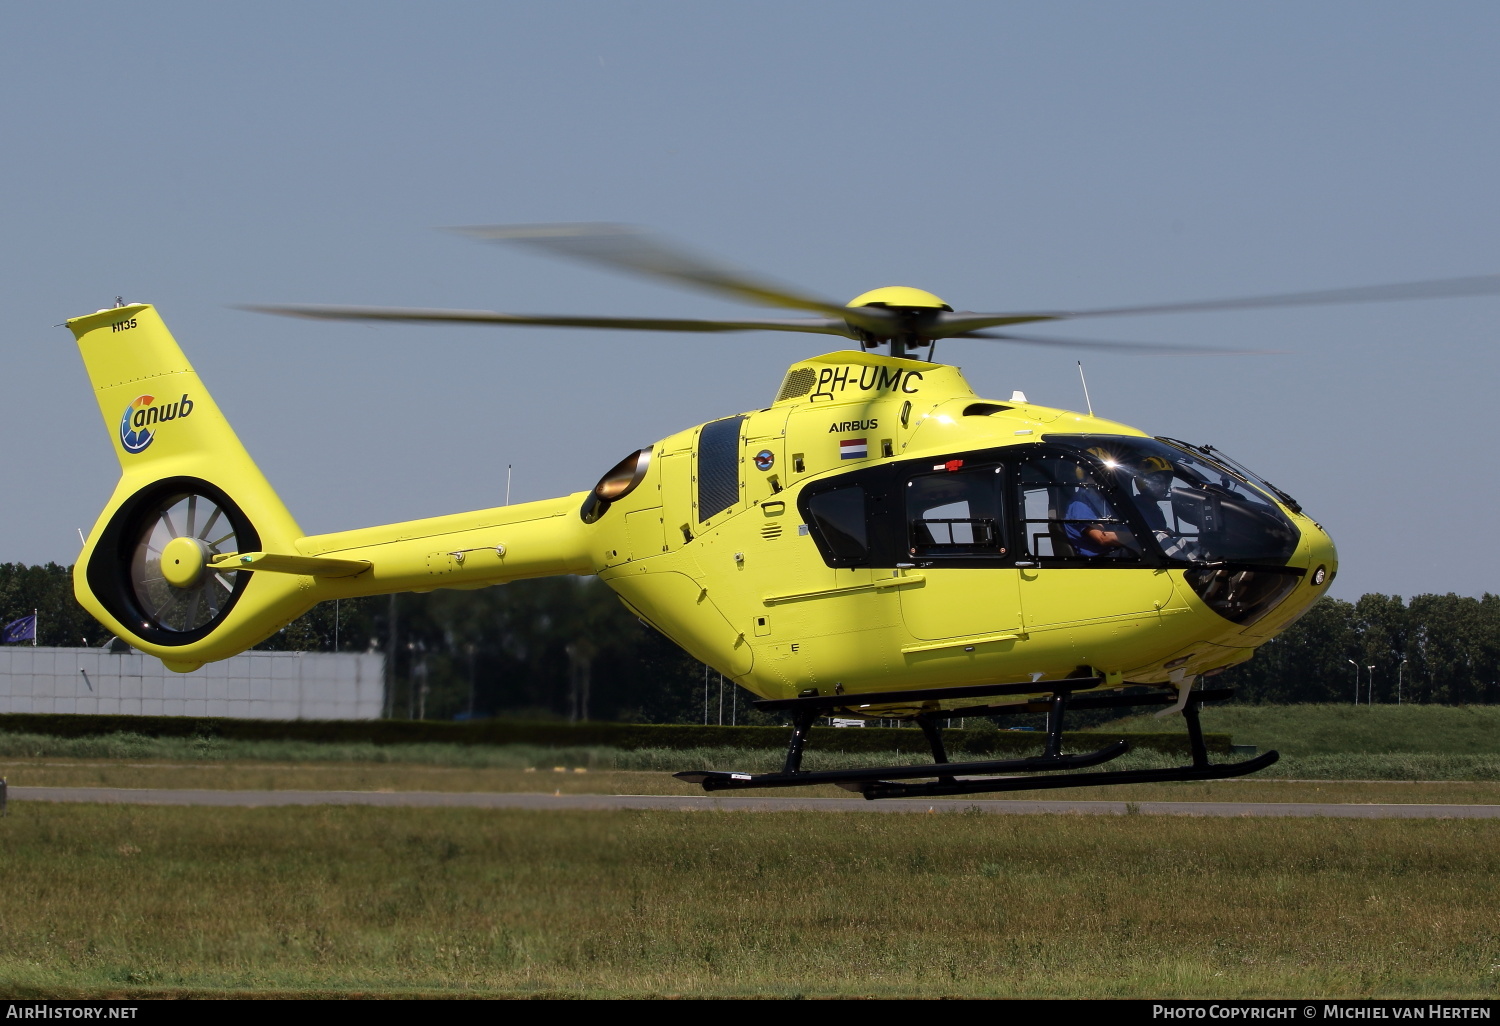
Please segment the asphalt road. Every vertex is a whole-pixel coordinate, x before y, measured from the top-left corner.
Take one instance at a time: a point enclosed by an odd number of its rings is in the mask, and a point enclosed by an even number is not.
[[[759,797],[725,796],[554,795],[535,793],[489,793],[168,789],[134,789],[87,787],[11,787],[8,798],[14,802],[72,802],[193,806],[246,807],[313,805],[366,805],[388,807],[466,807],[470,808],[599,811],[629,809],[693,811],[821,811],[903,813],[953,813],[973,809],[992,814],[1138,814],[1231,817],[1279,816],[1361,818],[1500,818],[1500,805],[1424,804],[1340,804],[1248,802],[1150,802],[1046,800],[912,799],[870,801],[860,798]]]

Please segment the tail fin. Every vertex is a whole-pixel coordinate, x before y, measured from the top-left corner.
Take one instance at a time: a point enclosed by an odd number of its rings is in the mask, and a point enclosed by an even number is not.
[[[210,565],[227,554],[290,550],[303,533],[252,460],[152,306],[132,305],[97,312],[66,322],[76,337],[122,471],[118,486],[91,532],[75,572],[75,594],[92,615],[136,646],[161,658],[171,669],[187,670],[248,648],[309,608],[315,600],[298,576],[227,571]]]

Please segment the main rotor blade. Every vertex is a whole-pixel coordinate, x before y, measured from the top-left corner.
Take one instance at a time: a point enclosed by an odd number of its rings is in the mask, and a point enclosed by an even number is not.
[[[726,320],[529,315],[482,311],[344,306],[290,305],[247,305],[238,308],[257,312],[317,319],[441,323],[463,323],[684,332],[728,332],[766,330],[816,333],[855,337],[842,318],[755,319]]]
[[[1277,350],[1233,350],[1202,346],[1170,344],[1091,340],[1071,338],[980,332],[969,332],[954,337],[964,339],[968,338],[1013,342],[1020,344],[1056,347],[1083,348],[1137,355],[1263,355],[1282,353]]]
[[[876,332],[888,327],[894,319],[878,309],[849,308],[719,262],[689,250],[637,226],[607,223],[565,223],[460,227],[451,230],[482,240],[520,244],[545,251],[551,255],[598,264],[619,271],[656,278],[759,305],[805,310],[846,319]]]
[[[1500,275],[1484,275],[1407,283],[1170,304],[1026,313],[940,313],[934,325],[941,338],[984,328],[1014,324],[1098,317],[1166,314],[1412,300],[1500,294]]]

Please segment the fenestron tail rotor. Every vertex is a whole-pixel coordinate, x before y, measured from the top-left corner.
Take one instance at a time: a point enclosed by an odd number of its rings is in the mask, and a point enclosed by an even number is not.
[[[210,625],[227,610],[236,592],[236,572],[217,569],[209,564],[218,557],[240,551],[237,531],[225,509],[207,495],[174,492],[153,500],[138,514],[138,534],[130,569],[130,588],[139,609],[156,628],[179,633],[194,631]]]
[[[489,311],[306,305],[251,306],[246,309],[292,316],[367,321],[491,324],[710,333],[768,330],[837,335],[857,340],[866,348],[888,343],[894,357],[944,338],[969,338],[1028,345],[1059,346],[1130,353],[1215,354],[1266,352],[1262,350],[1225,350],[1208,347],[1050,337],[985,331],[999,327],[1090,318],[1177,314],[1500,294],[1500,274],[1385,285],[1177,303],[1105,308],[984,313],[954,310],[934,295],[905,287],[892,287],[863,294],[845,306],[702,256],[636,226],[600,223],[571,224],[503,225],[451,229],[477,239],[523,245],[552,255],[656,279],[743,302],[809,312],[821,316],[783,319],[695,319],[515,314]]]

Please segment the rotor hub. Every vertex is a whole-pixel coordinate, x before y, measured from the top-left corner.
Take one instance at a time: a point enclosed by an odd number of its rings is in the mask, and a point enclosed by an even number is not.
[[[952,311],[952,307],[935,294],[916,288],[904,286],[889,286],[865,292],[850,301],[845,305],[852,308],[870,306],[893,308],[930,309]]]
[[[208,546],[201,540],[191,537],[175,537],[164,546],[161,557],[161,572],[168,584],[179,589],[188,589],[197,585],[203,576],[209,556]]]

